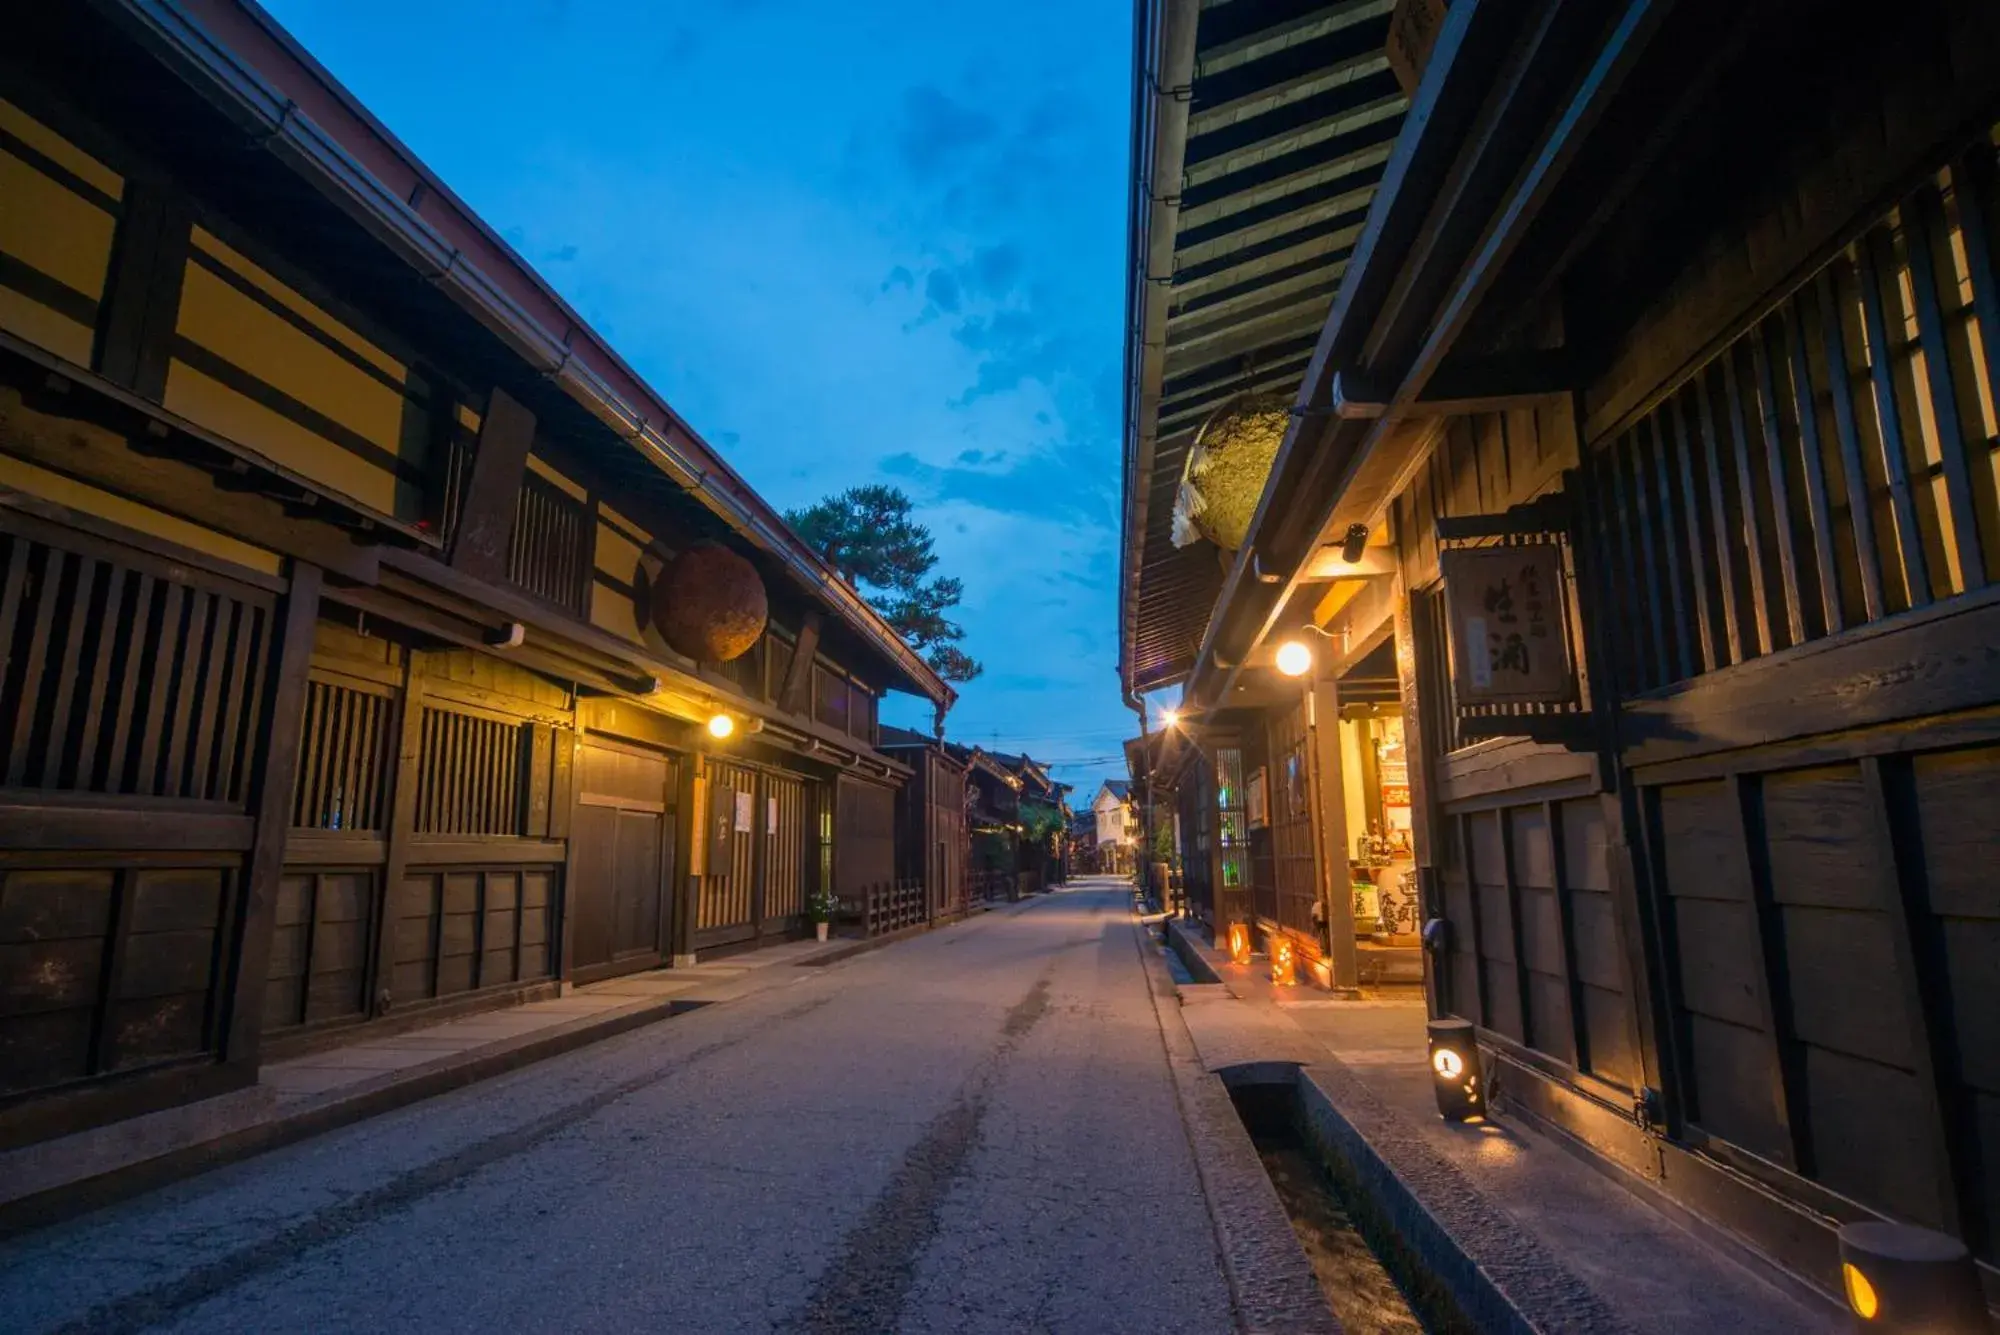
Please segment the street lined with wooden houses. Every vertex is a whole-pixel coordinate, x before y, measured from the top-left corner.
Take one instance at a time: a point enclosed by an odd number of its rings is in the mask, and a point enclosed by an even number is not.
[[[548,135],[499,155],[484,217],[257,0],[73,0],[0,12],[0,1331],[636,1330],[849,1332],[1991,1331],[2000,1304],[2000,9],[1988,0],[1136,0],[1127,52],[1081,46],[1018,87],[1006,62],[1104,14],[996,13],[991,64],[952,84],[963,17],[736,6],[666,32],[649,6],[545,13]],[[741,38],[793,59],[835,24],[915,75],[885,122],[871,76],[833,77],[805,127],[776,63],[700,131],[553,110],[651,41],[685,74]],[[652,248],[639,185],[595,196],[589,175],[652,145],[691,182],[672,210],[749,239],[737,255]],[[383,95],[421,30],[303,4],[292,11]],[[1129,101],[1122,228],[1075,167],[1065,155],[1098,104]],[[1079,340],[1041,266],[1054,255],[1123,290],[1122,318]],[[513,216],[546,177],[569,183],[560,221],[617,256],[615,282]],[[461,127],[513,124],[524,88],[429,89]],[[702,433],[683,412],[722,366],[747,428]],[[958,362],[880,354],[862,322]],[[920,399],[961,434],[891,420]]]

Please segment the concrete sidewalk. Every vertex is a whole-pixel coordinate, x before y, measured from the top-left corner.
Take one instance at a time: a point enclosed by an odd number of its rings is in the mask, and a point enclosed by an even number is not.
[[[1426,1263],[1467,1265],[1467,1274],[1512,1310],[1493,1313],[1496,1327],[1656,1332],[1802,1332],[1844,1329],[1844,1315],[1713,1236],[1699,1236],[1566,1147],[1506,1115],[1504,1098],[1496,1119],[1476,1124],[1450,1124],[1437,1115],[1425,1053],[1425,1003],[1416,989],[1383,989],[1360,1001],[1337,1000],[1313,989],[1274,987],[1262,959],[1241,967],[1176,923],[1175,932],[1219,983],[1181,983],[1184,1017],[1204,1063],[1211,1072],[1258,1063],[1296,1063],[1307,1117],[1318,1111],[1372,1168],[1383,1194],[1402,1197],[1407,1216],[1449,1235],[1450,1258],[1425,1254]]]
[[[353,1041],[268,1063],[251,1088],[0,1153],[0,1235],[50,1222],[141,1190],[455,1089],[692,1009],[741,997],[794,968],[827,964],[899,939],[891,938],[792,941],[695,965],[649,971],[572,990],[558,997],[378,1035],[359,1032]]]

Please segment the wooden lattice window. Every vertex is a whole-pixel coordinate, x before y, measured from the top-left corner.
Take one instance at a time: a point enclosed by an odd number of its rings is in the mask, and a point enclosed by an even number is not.
[[[252,756],[261,728],[274,602],[271,594],[78,535],[74,548],[59,529],[11,514],[0,532],[0,782],[9,787],[182,799],[242,806],[247,800]]]
[[[587,619],[594,533],[587,505],[546,479],[530,472],[522,480],[510,549],[509,577],[518,588]]]
[[[522,755],[526,729],[518,722],[428,705],[423,711],[416,821],[416,832],[426,834],[517,837],[522,833]]]
[[[293,827],[334,831],[380,831],[387,826],[387,781],[393,749],[392,723],[396,707],[388,689],[325,678],[316,673],[309,682],[292,813]]]
[[[1588,504],[1607,607],[1607,646],[1621,692],[1637,695],[2000,581],[1999,427],[1994,408],[2000,358],[2000,283],[1995,274],[1996,165],[1993,144],[1984,142],[1919,188],[1586,462]]]

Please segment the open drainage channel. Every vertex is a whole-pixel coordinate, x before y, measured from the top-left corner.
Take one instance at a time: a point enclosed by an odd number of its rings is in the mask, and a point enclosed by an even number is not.
[[[1462,1314],[1444,1284],[1425,1267],[1413,1248],[1394,1230],[1385,1211],[1368,1195],[1339,1153],[1312,1135],[1303,1117],[1295,1084],[1245,1080],[1229,1082],[1229,1093],[1345,1335],[1477,1335],[1478,1328]]]

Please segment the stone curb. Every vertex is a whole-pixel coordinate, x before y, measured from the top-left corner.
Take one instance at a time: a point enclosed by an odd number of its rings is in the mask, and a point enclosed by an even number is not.
[[[1404,1115],[1386,1105],[1332,1054],[1320,1050],[1296,1070],[1296,1090],[1308,1131],[1329,1151],[1345,1162],[1359,1192],[1373,1203],[1422,1266],[1443,1286],[1464,1316],[1481,1332],[1586,1332],[1596,1335],[1622,1335],[1633,1330],[1596,1292],[1499,1208],[1469,1176],[1431,1147]],[[1213,972],[1212,950],[1191,934],[1177,932],[1176,950],[1196,953]]]
[[[1220,1078],[1206,1072],[1179,1010],[1179,998],[1166,963],[1136,918],[1131,928],[1146,974],[1193,1158],[1216,1237],[1219,1258],[1230,1289],[1237,1330],[1247,1335],[1340,1335],[1341,1330],[1251,1140]]]
[[[1304,1117],[1314,1137],[1346,1163],[1360,1191],[1381,1210],[1390,1226],[1451,1295],[1459,1309],[1481,1332],[1570,1332],[1621,1335],[1634,1329],[1549,1250],[1489,1201],[1469,1176],[1422,1141],[1419,1134],[1330,1055],[1298,1070],[1297,1088]]]
[[[397,1071],[300,1103],[280,1114],[225,1133],[99,1171],[86,1170],[76,1176],[0,1202],[0,1239],[67,1219],[205,1171],[455,1090],[713,1003],[684,997],[645,1000],[624,1008],[578,1019],[534,1033]],[[48,1142],[11,1153],[49,1152]],[[184,1111],[172,1108],[153,1117]]]

